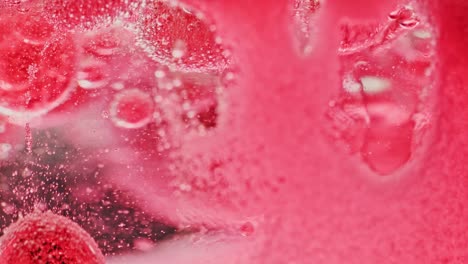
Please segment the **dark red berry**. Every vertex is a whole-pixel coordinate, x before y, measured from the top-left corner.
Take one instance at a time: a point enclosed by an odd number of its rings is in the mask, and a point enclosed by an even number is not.
[[[73,264],[77,263],[86,264],[105,264],[104,258],[96,243],[90,235],[77,224],[65,217],[54,214],[49,211],[44,213],[32,213],[21,219],[20,219],[5,230],[4,235],[1,239],[0,252],[0,263],[5,264]]]

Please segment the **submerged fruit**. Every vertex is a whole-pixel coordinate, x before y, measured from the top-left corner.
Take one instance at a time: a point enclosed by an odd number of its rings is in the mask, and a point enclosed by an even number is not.
[[[76,51],[71,34],[56,31],[53,25],[46,22],[42,13],[36,10],[24,13],[9,12],[5,9],[0,18],[0,114],[7,116],[13,116],[27,119],[43,115],[56,108],[67,100],[76,86],[72,82],[75,70]]]
[[[33,213],[21,219],[5,230],[5,233],[1,240],[0,253],[0,263],[7,264],[19,263],[26,264],[70,264],[74,263],[91,264],[101,264],[105,263],[103,255],[92,237],[77,224],[65,217],[46,212],[47,213]]]
[[[146,6],[142,11],[141,28],[141,44],[154,60],[160,63],[165,64],[182,71],[218,71],[226,68],[227,64],[226,54],[222,44],[222,39],[216,33],[216,27],[207,22],[202,14],[182,5],[172,3],[164,1],[153,1]]]

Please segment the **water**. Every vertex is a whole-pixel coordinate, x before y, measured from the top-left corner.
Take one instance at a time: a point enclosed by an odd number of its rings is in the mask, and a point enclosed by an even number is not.
[[[424,129],[427,128],[431,115],[429,101],[422,99],[422,95],[433,94],[434,73],[432,70],[436,61],[434,30],[421,13],[416,13],[413,8],[406,6],[391,13],[387,22],[378,26],[368,25],[345,25],[345,38],[340,49],[341,72],[343,80],[343,89],[330,105],[330,109],[326,115],[330,122],[332,141],[336,142],[346,151],[359,157],[371,170],[381,175],[390,175],[403,167],[412,159],[419,148]],[[424,116],[428,122],[422,124],[418,116]],[[363,35],[371,36],[369,38],[349,37]],[[393,26],[398,24],[399,28]]]
[[[64,216],[78,224],[91,235],[105,256],[147,251],[179,232],[179,226],[166,217],[154,213],[127,185],[119,181],[130,177],[150,179],[158,184],[160,179],[171,177],[169,170],[172,155],[187,138],[201,138],[217,127],[220,98],[224,88],[220,82],[227,64],[221,38],[215,34],[215,28],[198,13],[181,6],[169,6],[159,1],[147,6],[132,5],[127,12],[95,6],[99,10],[91,10],[81,1],[63,1],[62,5],[70,7],[66,14],[55,6],[26,5],[30,11],[18,13],[14,10],[0,17],[0,53],[4,55],[0,59],[0,112],[3,129],[0,134],[0,198],[1,202],[0,223],[2,230],[18,219],[31,213],[44,213],[50,210],[55,214]],[[92,19],[70,15],[78,9],[97,15]],[[129,12],[134,8],[147,15],[136,20]],[[160,27],[158,32],[152,32],[155,19]],[[172,20],[162,20],[168,15]],[[198,49],[202,42],[204,49]]]
[[[456,2],[439,5],[455,15],[438,14],[443,29],[459,24],[446,34],[437,51],[444,55],[444,93],[437,96],[435,43],[439,34],[417,7],[400,9],[379,21],[347,21],[329,26],[342,34],[339,50],[327,50],[334,59],[310,60],[316,50],[325,50],[331,41],[315,34],[315,14],[315,1],[289,1],[292,19],[284,21],[286,11],[281,1],[232,1],[192,2],[214,12],[221,27],[214,26],[208,16],[174,1],[119,1],[51,0],[50,5],[30,6],[19,13],[1,8],[0,25],[0,73],[0,122],[5,125],[0,134],[0,236],[15,227],[14,222],[35,214],[53,231],[51,236],[34,227],[31,232],[14,233],[13,243],[44,246],[40,250],[18,247],[30,257],[46,251],[45,257],[56,257],[57,248],[51,242],[71,240],[79,243],[90,239],[57,234],[60,226],[72,227],[74,222],[95,240],[90,252],[101,250],[108,263],[252,263],[380,263],[382,256],[391,256],[396,263],[431,263],[442,260],[462,262],[466,247],[466,183],[464,156],[465,107],[463,61],[453,56],[463,44],[462,26],[467,24],[462,12],[448,7]],[[426,153],[428,162],[418,160],[427,143],[425,134],[434,123],[432,109],[435,98],[440,99],[441,123],[433,129],[438,141]],[[240,63],[233,71],[227,54]],[[75,247],[59,256],[72,256],[79,250]],[[353,1],[345,4],[362,6],[371,1]],[[56,214],[69,221],[57,226]],[[290,35],[278,35],[297,24]],[[29,263],[16,257],[11,263]]]

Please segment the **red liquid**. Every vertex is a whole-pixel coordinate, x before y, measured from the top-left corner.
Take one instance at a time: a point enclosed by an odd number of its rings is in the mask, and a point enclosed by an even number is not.
[[[182,226],[229,227],[239,233],[245,246],[240,252],[228,251],[213,260],[211,247],[190,262],[262,263],[385,263],[465,263],[467,258],[467,171],[465,167],[468,145],[466,138],[468,110],[466,33],[468,5],[461,0],[419,1],[421,16],[414,16],[405,10],[394,12],[397,4],[392,1],[328,1],[320,6],[314,25],[294,30],[294,2],[285,0],[269,1],[232,0],[203,2],[186,0],[216,22],[216,35],[204,25],[197,35],[162,27],[162,39],[152,26],[143,32],[117,31],[124,44],[115,43],[113,32],[104,40],[92,35],[92,52],[82,43],[80,53],[94,60],[79,67],[86,81],[71,98],[43,120],[31,125],[33,131],[57,126],[66,133],[56,135],[59,142],[73,146],[63,170],[74,180],[96,175],[95,182],[80,185],[71,191],[78,201],[103,200],[101,194],[107,185],[127,191],[151,214],[161,214]],[[136,89],[154,100],[154,120],[148,124],[129,128],[117,125],[109,110],[112,101],[125,89]],[[130,101],[122,105],[120,117],[134,124],[145,120],[152,105],[142,100],[133,108]],[[222,72],[226,62],[213,41],[218,34],[228,46],[236,68]],[[435,45],[426,45],[424,33],[404,35],[426,22],[433,31]],[[126,22],[146,27],[159,17],[150,16],[143,19],[131,12]],[[3,138],[13,143],[9,150],[24,138],[9,124]],[[189,11],[179,23],[185,28],[196,20]],[[235,76],[235,85],[217,88],[226,76]],[[196,47],[203,46],[198,40],[214,51],[210,57]],[[106,9],[92,9],[83,14],[100,16]],[[408,52],[407,43],[421,54],[424,59]],[[25,80],[25,68],[17,67],[22,74],[12,76]],[[68,16],[57,7],[55,19]],[[43,153],[32,160],[43,166]],[[429,65],[435,66],[428,79],[425,73]],[[40,146],[32,146],[32,153],[42,153]],[[294,40],[305,29],[309,35]],[[184,253],[176,247],[171,257]],[[118,212],[119,220],[132,218]],[[315,13],[301,12],[301,19]],[[188,42],[182,46],[175,38]],[[365,58],[366,64],[356,63]],[[380,53],[382,46],[388,53]]]

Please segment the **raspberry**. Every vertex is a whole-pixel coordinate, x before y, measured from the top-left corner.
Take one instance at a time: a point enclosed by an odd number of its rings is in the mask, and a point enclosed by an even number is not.
[[[89,28],[94,28],[99,22],[112,20],[115,15],[123,10],[126,6],[124,0],[47,0],[44,6],[44,10],[49,21],[54,24],[57,28],[64,29],[70,29],[78,27]],[[125,11],[129,13],[129,10]]]
[[[27,13],[9,12],[5,10],[0,17],[0,114],[10,116],[22,116],[26,114],[33,117],[45,114],[66,101],[69,94],[74,90],[73,78],[75,70],[74,68],[76,57],[75,45],[70,34],[58,32],[54,29],[52,24],[46,22],[42,13],[36,10],[32,10]]]
[[[212,70],[216,71],[224,69],[226,66],[227,60],[221,43],[221,39],[216,37],[215,26],[211,25],[198,13],[182,5],[175,5],[162,1],[154,1],[142,10],[142,43],[145,49],[151,52],[151,56],[158,62],[170,65],[177,69],[187,71]]]
[[[86,264],[98,264],[105,263],[104,257],[93,238],[77,224],[65,217],[53,214],[49,211],[44,213],[33,213],[19,220],[6,229],[4,235],[1,240],[0,253],[0,263],[7,264],[14,264],[18,263],[27,264],[73,264],[77,263]]]

